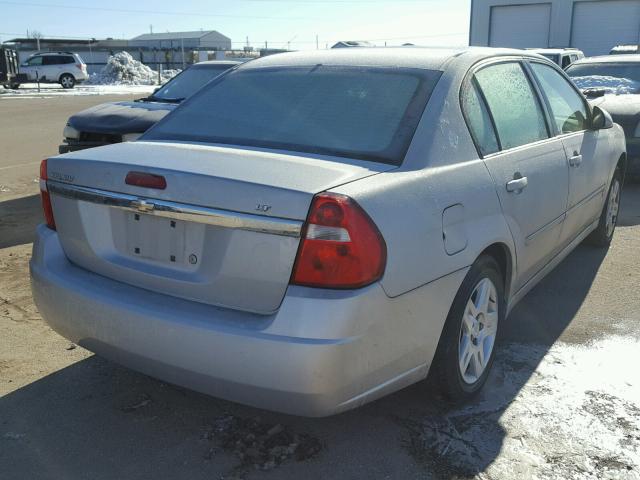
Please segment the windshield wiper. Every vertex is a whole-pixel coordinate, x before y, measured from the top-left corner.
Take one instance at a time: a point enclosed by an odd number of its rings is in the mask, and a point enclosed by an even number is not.
[[[168,103],[179,103],[183,101],[185,97],[176,98],[156,97],[152,96],[153,100],[154,101]]]
[[[144,102],[151,102],[172,103],[178,103],[182,102],[185,98],[184,97],[178,98],[171,98],[157,97],[153,95],[149,95],[151,96],[145,97],[137,100],[135,101]]]

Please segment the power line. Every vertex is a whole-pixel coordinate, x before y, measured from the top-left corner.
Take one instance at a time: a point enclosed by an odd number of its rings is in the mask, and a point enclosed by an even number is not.
[[[2,0],[0,4],[19,6],[24,7],[24,6],[40,8],[51,8],[96,11],[121,13],[144,14],[148,15],[153,14],[179,16],[214,17],[219,18],[254,19],[283,20],[312,20],[312,18],[306,17],[279,17],[267,16],[245,15],[213,14],[209,13],[197,12],[164,11],[154,10],[153,11],[138,9],[128,9],[72,5],[58,4],[45,4],[29,2],[6,1]]]
[[[411,35],[400,37],[372,38],[364,39],[357,39],[357,41],[366,41],[370,42],[416,39],[442,38],[462,35],[466,35],[468,32],[453,32],[449,33],[424,35]],[[51,38],[67,40],[94,40],[98,41],[102,40],[91,36],[78,36],[74,37],[54,35],[43,35],[44,38]],[[309,40],[296,40],[295,44],[316,44],[316,39],[311,39]],[[16,32],[0,32],[0,35],[13,36],[23,36],[24,32],[20,33]],[[285,44],[289,42],[294,43],[290,40],[286,41],[282,40],[265,40],[271,44]],[[231,44],[240,44],[245,45],[247,41],[232,41]],[[260,40],[261,43],[264,40]]]
[[[450,33],[437,34],[425,35],[411,35],[399,37],[375,38],[370,38],[366,39],[360,38],[357,39],[349,38],[349,40],[360,41],[373,42],[392,41],[399,40],[440,38],[456,36],[467,35],[469,32],[454,32]],[[296,40],[295,44],[316,44],[316,39],[311,40]],[[273,44],[285,44],[289,42],[285,41],[278,41],[268,40],[268,43]],[[232,41],[232,44],[244,44],[247,42],[237,41]],[[327,40],[326,37],[323,41]]]
[[[96,38],[93,36],[80,36],[72,37],[68,36],[48,35],[43,35],[44,37],[49,38],[61,39],[72,40],[93,40]],[[0,32],[0,35],[19,36],[24,37],[26,32]]]
[[[328,3],[343,4],[381,4],[385,3],[389,4],[406,3],[428,3],[428,0],[235,0],[241,2],[264,3],[285,3],[310,4],[324,4]],[[437,2],[442,0],[431,0],[432,3]]]

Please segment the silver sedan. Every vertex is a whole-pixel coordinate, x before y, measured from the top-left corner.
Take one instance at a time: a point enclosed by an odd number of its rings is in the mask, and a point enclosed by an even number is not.
[[[41,166],[41,190],[46,223],[38,228],[31,266],[34,298],[44,319],[61,335],[98,354],[158,378],[230,400],[294,414],[320,416],[346,411],[430,376],[452,402],[468,400],[485,384],[508,311],[583,239],[605,248],[614,234],[626,161],[624,134],[605,111],[591,107],[558,66],[536,54],[513,50],[477,49],[368,48],[281,54],[250,62],[209,84],[150,130],[139,141],[70,153],[46,159]]]

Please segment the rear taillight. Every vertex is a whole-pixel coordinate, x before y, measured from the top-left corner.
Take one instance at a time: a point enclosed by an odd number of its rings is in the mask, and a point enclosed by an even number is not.
[[[47,225],[51,230],[56,230],[56,226],[49,192],[48,191],[47,182],[48,178],[47,171],[47,161],[46,159],[41,162],[40,169],[40,191],[43,210],[44,217]]]
[[[329,193],[322,193],[314,197],[308,217],[303,230],[303,235],[294,267],[291,283],[298,285],[323,288],[348,289],[359,288],[370,284],[380,279],[384,271],[386,262],[386,244],[377,227],[363,209],[353,200],[346,196]]]
[[[81,64],[79,63],[74,65],[80,70],[84,70],[83,68],[83,64]]]

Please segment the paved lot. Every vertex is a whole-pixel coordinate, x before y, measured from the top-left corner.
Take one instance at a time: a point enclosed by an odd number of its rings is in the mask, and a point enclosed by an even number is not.
[[[43,323],[30,297],[27,267],[33,228],[40,218],[37,185],[33,183],[39,159],[55,151],[67,114],[107,98],[77,98],[69,99],[23,99],[13,104],[0,102],[0,183],[9,188],[0,195],[0,477],[9,479],[38,478],[207,478],[289,479],[352,478],[599,478],[640,479],[640,377],[635,363],[640,346],[640,185],[625,187],[621,225],[608,252],[580,246],[515,309],[507,325],[500,354],[485,392],[472,406],[446,410],[430,392],[427,384],[416,385],[352,412],[325,419],[305,419],[267,412],[222,401],[163,383],[102,360],[58,336]]]
[[[0,98],[0,193],[3,197],[21,195],[27,191],[37,191],[37,185],[31,185],[38,174],[38,167],[41,160],[46,157],[58,153],[57,147],[62,141],[62,131],[69,116],[79,111],[104,102],[130,100],[144,96],[144,94],[124,95],[96,95],[90,96],[22,98],[17,97],[7,98],[4,93]],[[18,92],[29,91],[22,89]]]

